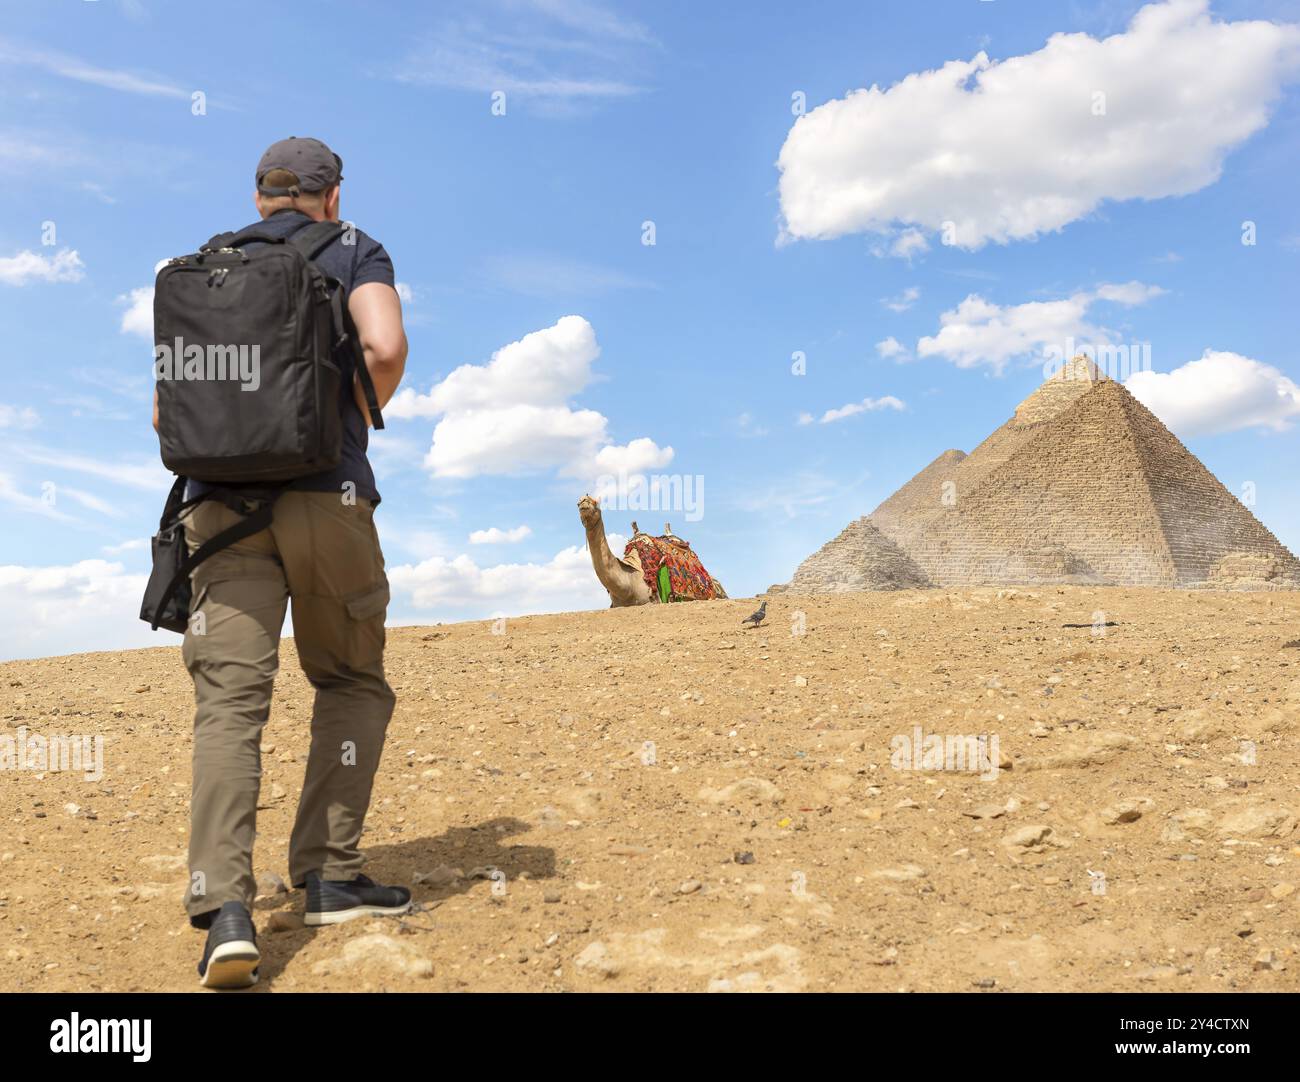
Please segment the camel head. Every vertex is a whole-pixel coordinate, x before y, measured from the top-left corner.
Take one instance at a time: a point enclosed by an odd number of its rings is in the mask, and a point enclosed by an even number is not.
[[[578,503],[579,516],[585,529],[590,529],[603,526],[599,505],[599,501],[587,494]]]

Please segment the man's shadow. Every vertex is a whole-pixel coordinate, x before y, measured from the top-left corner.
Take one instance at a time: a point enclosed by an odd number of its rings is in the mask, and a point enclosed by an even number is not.
[[[451,828],[439,836],[418,838],[399,843],[364,846],[366,858],[364,873],[378,883],[409,886],[415,911],[406,918],[372,918],[392,921],[392,934],[400,934],[402,922],[426,930],[432,916],[423,907],[432,907],[450,897],[477,889],[496,890],[498,881],[506,885],[524,875],[532,880],[552,878],[555,873],[555,851],[547,846],[502,845],[504,839],[533,829],[533,825],[516,817],[491,819],[473,826]],[[252,990],[267,991],[299,950],[326,928],[306,927],[286,932],[259,933],[258,941],[262,954],[259,983]],[[277,910],[301,916],[306,892],[292,889],[290,893],[259,897],[254,904],[254,918]],[[460,870],[465,876],[445,882],[414,883],[416,874],[426,874],[443,865]],[[477,877],[469,878],[476,870],[481,870]]]

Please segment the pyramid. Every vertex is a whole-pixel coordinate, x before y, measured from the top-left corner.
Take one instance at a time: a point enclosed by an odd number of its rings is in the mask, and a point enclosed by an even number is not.
[[[1176,587],[1300,588],[1300,563],[1139,401],[1085,358],[1077,357],[1020,403],[1013,416],[968,455],[946,450],[864,519],[860,519],[802,564],[787,588],[827,590],[907,588],[917,571],[938,586],[1079,583]],[[889,585],[854,585],[898,568],[900,577]],[[890,542],[909,563],[900,563],[881,542]],[[875,575],[863,575],[859,564],[868,557]],[[869,525],[881,536],[858,542]]]
[[[771,588],[771,592],[814,593],[923,588],[931,585],[927,577],[913,561],[865,516],[851,523],[837,536],[800,564],[790,584]]]

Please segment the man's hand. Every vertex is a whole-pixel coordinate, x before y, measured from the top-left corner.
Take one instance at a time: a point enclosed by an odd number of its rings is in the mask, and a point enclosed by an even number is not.
[[[400,299],[393,288],[384,283],[370,282],[355,288],[348,296],[349,313],[356,328],[364,358],[381,409],[389,402],[400,383],[404,370],[408,346],[402,323]],[[372,423],[360,380],[354,377],[354,396],[368,426]]]

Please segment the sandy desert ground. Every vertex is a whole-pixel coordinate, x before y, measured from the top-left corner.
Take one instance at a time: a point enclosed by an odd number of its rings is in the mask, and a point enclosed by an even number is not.
[[[367,831],[368,873],[382,881],[415,883],[416,915],[304,930],[301,892],[276,892],[308,741],[309,688],[286,641],[265,750],[256,868],[268,884],[255,909],[264,955],[260,990],[963,990],[1300,990],[1300,747],[1300,595],[1045,587],[774,597],[763,629],[741,630],[752,599],[549,616],[390,631],[389,678],[400,694]],[[181,910],[188,822],[191,690],[176,647],[0,664],[3,729],[105,736],[106,773],[97,783],[66,773],[5,772],[0,868],[0,988],[7,990],[195,990],[200,939]],[[895,770],[890,740],[924,734],[997,734],[1001,767],[989,781],[968,770]]]

